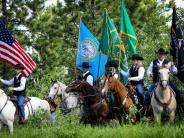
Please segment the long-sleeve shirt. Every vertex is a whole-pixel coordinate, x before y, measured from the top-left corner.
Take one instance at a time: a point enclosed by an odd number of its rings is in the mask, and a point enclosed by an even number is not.
[[[130,80],[133,81],[139,81],[143,79],[145,71],[144,67],[140,67],[138,70],[138,76],[134,77],[130,77]],[[130,69],[126,72],[122,70],[121,69],[121,74],[126,77],[128,78],[130,75]]]
[[[86,77],[86,82],[88,82],[92,87],[93,85],[93,76],[92,75],[88,75],[87,79]],[[88,73],[90,72],[88,71],[85,73],[83,73],[83,77]]]
[[[20,86],[18,87],[14,87],[13,90],[16,91],[23,91],[25,89],[26,83],[26,78],[23,76],[22,75],[20,82]],[[14,78],[13,78],[9,80],[5,80],[1,79],[1,82],[4,84],[10,86],[8,85],[13,85],[14,83]],[[19,73],[16,77],[18,78],[20,75]]]
[[[149,66],[147,71],[147,75],[149,78],[152,74],[153,76],[153,61],[152,61]],[[177,74],[178,71],[175,65],[172,65],[170,68],[171,73],[176,74]],[[162,60],[158,60],[158,63],[161,67],[162,65],[164,61],[165,60],[160,61]]]

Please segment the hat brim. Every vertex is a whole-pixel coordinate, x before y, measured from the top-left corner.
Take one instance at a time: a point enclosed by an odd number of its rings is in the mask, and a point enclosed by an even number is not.
[[[117,68],[119,66],[115,63],[109,62],[105,65],[108,67],[112,67]]]
[[[93,67],[91,66],[84,66],[80,65],[79,67],[86,68]]]
[[[20,70],[24,70],[24,68],[22,67],[15,67],[15,69]]]
[[[163,52],[155,51],[156,54],[164,54],[166,55],[170,52],[165,51],[167,52]]]
[[[139,60],[143,61],[145,59],[142,57],[134,57],[129,59],[134,60]]]

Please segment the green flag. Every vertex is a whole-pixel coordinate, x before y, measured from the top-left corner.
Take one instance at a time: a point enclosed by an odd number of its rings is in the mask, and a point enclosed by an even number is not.
[[[120,17],[121,17],[120,24],[120,29],[121,35],[123,39],[123,44],[124,42],[125,48],[128,44],[128,51],[131,57],[134,54],[136,54],[136,47],[137,39],[135,35],[134,29],[132,25],[126,9],[124,2],[124,0],[122,0],[121,10]]]
[[[105,10],[104,15],[103,25],[102,32],[102,36],[100,44],[100,48],[102,52],[108,56],[108,61],[112,61],[119,65],[119,61],[120,59],[121,67],[124,71],[125,71],[129,70],[128,69],[127,59],[124,46],[122,44],[120,47],[120,38],[119,33],[118,33],[116,28],[111,18],[108,16],[107,11],[108,10]],[[120,58],[119,59],[119,54],[121,54]],[[123,80],[125,80],[124,78]],[[124,82],[125,84],[125,81]]]

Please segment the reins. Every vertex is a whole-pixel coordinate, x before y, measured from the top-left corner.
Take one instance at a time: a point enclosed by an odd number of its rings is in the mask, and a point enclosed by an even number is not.
[[[7,95],[7,99],[4,105],[0,111],[0,115],[7,104],[8,100],[8,96]],[[5,93],[4,91],[3,93]]]

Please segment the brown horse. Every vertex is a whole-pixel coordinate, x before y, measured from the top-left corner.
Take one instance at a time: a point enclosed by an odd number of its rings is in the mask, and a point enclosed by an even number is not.
[[[128,92],[127,88],[123,85],[121,83],[119,80],[117,80],[110,76],[107,76],[104,87],[102,91],[102,93],[106,93],[110,91],[112,91],[116,93],[115,97],[116,105],[118,108],[119,106],[119,111],[120,115],[124,114],[124,113],[128,114],[130,113],[129,110],[130,108],[133,104],[133,102],[128,93]]]
[[[83,102],[83,111],[81,119],[82,122],[87,123],[94,124],[103,122],[108,120],[109,110],[109,106],[104,99],[103,101],[101,97],[101,92],[100,92],[94,87],[93,87],[87,83],[83,81],[77,80],[68,85],[68,86],[65,91],[67,92],[65,93],[72,92],[77,92],[80,94],[80,98]]]

